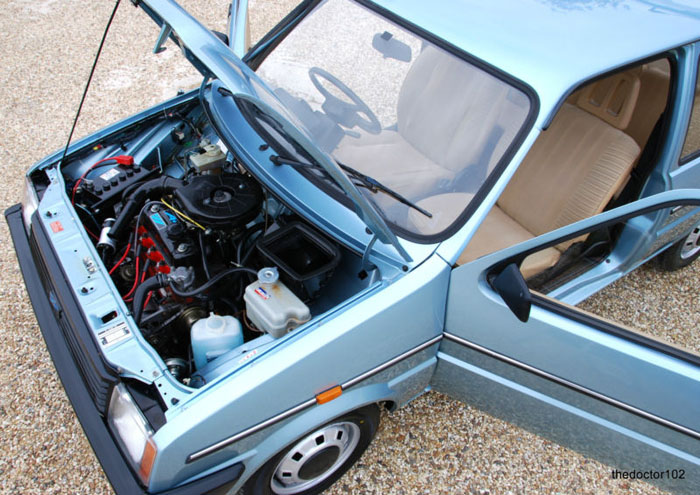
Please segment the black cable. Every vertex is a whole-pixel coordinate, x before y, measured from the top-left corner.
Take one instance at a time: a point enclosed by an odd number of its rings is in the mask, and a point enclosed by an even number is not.
[[[246,267],[233,267],[218,274],[202,285],[189,291],[183,292],[176,288],[172,282],[170,283],[170,287],[174,294],[180,297],[193,297],[210,288],[220,281],[224,278],[233,274],[241,272],[249,273],[257,276],[257,271]]]
[[[247,262],[249,258],[255,250],[256,248],[256,242],[254,241],[243,256],[239,264],[244,266]],[[257,237],[259,238],[265,234],[261,234]]]
[[[260,222],[247,230],[244,235],[237,247],[236,252],[237,250],[237,255],[236,262],[240,265],[244,264],[241,259],[242,253],[244,246],[248,241],[251,236],[258,231],[266,226],[261,222]]]
[[[206,87],[209,82],[210,78],[210,76],[205,76],[200,86],[198,94],[199,101],[203,108],[206,108],[206,102],[204,96],[204,94]]]
[[[148,208],[154,204],[164,205],[159,201],[148,201],[140,210],[136,218],[136,224],[133,234],[133,241],[132,248],[134,252],[134,267],[136,267],[136,260],[138,260],[140,256],[142,248],[142,244],[138,242],[138,233],[141,217]],[[145,272],[145,268],[149,266],[150,260],[146,259],[143,269],[135,273],[136,280],[135,282],[137,286],[140,282],[141,273]]]
[[[88,175],[100,168],[107,167],[105,166],[110,166],[114,167],[119,166],[119,163],[115,161],[107,161],[96,165],[95,165],[86,172],[85,177],[83,177],[83,181],[87,180],[88,179]],[[112,159],[115,160],[117,159]]]
[[[117,0],[104,32],[95,58],[82,96],[67,142],[60,161],[60,167],[63,167],[65,158],[67,154],[78,120],[80,114],[92,79],[102,50],[110,27],[113,21],[121,0]]]
[[[184,122],[190,127],[197,138],[201,138],[202,134],[201,133],[196,126],[189,117],[184,116],[180,112],[176,111],[171,113],[172,116],[177,118]]]
[[[201,259],[203,267],[207,280],[211,279],[211,276],[209,268],[203,239],[204,234],[200,229],[198,236],[201,255]]]
[[[98,244],[97,249],[102,261],[105,266],[111,266],[114,252],[114,247],[105,245]]]
[[[242,249],[243,245],[245,242],[246,238],[244,236],[244,238],[240,240],[236,247],[236,263],[240,265],[240,261],[242,254]]]
[[[147,337],[156,337],[165,330],[172,330],[170,325],[183,315],[183,314],[189,310],[189,307],[184,307],[180,304],[167,305],[164,309],[161,305],[161,311],[166,314],[171,314],[167,318],[160,323],[157,327],[149,329],[145,327],[141,329],[143,335]]]
[[[96,229],[98,233],[100,232],[102,227],[101,226],[97,221],[92,212],[91,212],[84,206],[82,204],[76,203],[74,206],[78,208],[84,213],[88,216],[88,218],[92,220],[94,224],[97,228]]]
[[[151,266],[152,262],[151,260],[147,258],[142,268],[141,273],[142,275],[147,273]]]

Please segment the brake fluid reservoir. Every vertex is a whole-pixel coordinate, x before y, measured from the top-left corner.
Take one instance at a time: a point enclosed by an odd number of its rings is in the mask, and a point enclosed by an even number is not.
[[[200,319],[193,324],[191,328],[191,344],[196,368],[200,369],[215,358],[243,344],[243,335],[240,322],[232,316],[218,316],[211,312],[209,317]]]
[[[201,172],[221,168],[224,164],[226,160],[226,155],[217,144],[212,144],[206,139],[199,143],[200,153],[189,154],[190,163],[197,171]]]
[[[277,338],[309,320],[311,316],[309,308],[289,289],[280,281],[277,268],[263,268],[258,273],[258,280],[246,287],[244,296],[247,318],[259,329]]]

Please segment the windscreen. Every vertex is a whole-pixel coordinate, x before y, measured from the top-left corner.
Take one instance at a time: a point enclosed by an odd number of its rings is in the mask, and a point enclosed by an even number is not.
[[[382,187],[367,186],[361,189],[391,226],[401,233],[422,237],[438,235],[454,224],[467,207],[506,152],[527,119],[531,103],[526,94],[505,81],[350,0],[328,0],[322,2],[289,33],[258,67],[257,71],[298,119],[320,148],[333,156],[338,163],[375,179]]]

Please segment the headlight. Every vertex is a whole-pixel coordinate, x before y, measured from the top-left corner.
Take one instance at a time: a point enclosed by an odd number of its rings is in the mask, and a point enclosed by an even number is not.
[[[157,451],[155,444],[152,439],[153,432],[142,413],[122,383],[114,388],[110,401],[108,413],[108,420],[113,432],[117,434],[122,446],[145,485],[147,485],[156,455]]]
[[[33,185],[29,177],[25,176],[25,184],[21,203],[22,205],[22,214],[27,235],[29,235],[31,227],[31,217],[38,207],[38,199]]]

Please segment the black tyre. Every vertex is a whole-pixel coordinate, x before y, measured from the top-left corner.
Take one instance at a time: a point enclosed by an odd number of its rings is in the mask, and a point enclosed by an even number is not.
[[[380,421],[379,408],[374,404],[356,410],[332,421],[302,437],[266,463],[245,483],[241,493],[248,495],[308,495],[321,493],[341,477],[359,458],[372,441]]]
[[[660,265],[664,270],[671,271],[677,270],[688,265],[700,256],[700,222],[691,231],[686,237],[669,248],[659,256]]]

